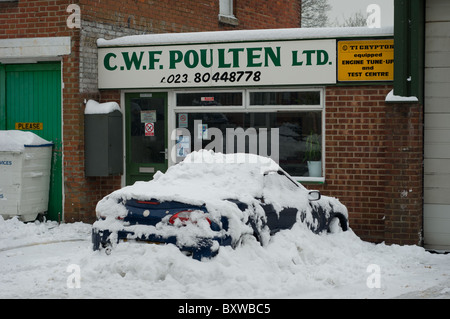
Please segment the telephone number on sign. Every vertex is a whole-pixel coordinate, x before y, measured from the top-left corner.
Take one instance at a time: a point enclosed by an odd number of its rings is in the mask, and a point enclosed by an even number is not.
[[[193,82],[198,83],[206,83],[210,81],[219,82],[246,82],[250,81],[259,82],[261,79],[261,71],[238,71],[234,72],[217,72],[213,74],[208,72],[204,73],[195,73],[193,78]],[[192,83],[192,79],[190,79],[188,74],[172,74],[168,76],[161,79],[160,83],[166,83],[170,84],[175,83]]]

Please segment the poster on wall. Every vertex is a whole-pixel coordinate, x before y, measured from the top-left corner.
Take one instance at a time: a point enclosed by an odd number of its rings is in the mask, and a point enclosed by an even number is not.
[[[393,39],[386,39],[382,40],[364,40],[338,41],[338,81],[393,81],[394,75],[394,43]]]

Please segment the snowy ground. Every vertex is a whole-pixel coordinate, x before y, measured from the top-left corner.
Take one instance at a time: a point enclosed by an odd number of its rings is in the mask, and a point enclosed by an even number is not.
[[[262,247],[252,239],[235,250],[225,246],[214,259],[200,262],[185,256],[175,247],[130,243],[120,243],[109,256],[102,252],[92,252],[90,238],[91,225],[82,223],[60,224],[53,222],[24,224],[16,219],[4,220],[0,216],[0,298],[226,298],[358,298],[450,298],[450,255],[432,254],[417,246],[395,246],[377,245],[361,241],[352,231],[329,235],[315,235],[298,225],[289,231],[283,231],[274,236],[267,247]]]

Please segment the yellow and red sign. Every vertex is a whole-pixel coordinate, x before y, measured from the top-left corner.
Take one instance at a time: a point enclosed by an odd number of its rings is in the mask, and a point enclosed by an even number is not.
[[[392,81],[394,77],[394,42],[391,38],[387,40],[366,40],[338,41],[338,81]]]

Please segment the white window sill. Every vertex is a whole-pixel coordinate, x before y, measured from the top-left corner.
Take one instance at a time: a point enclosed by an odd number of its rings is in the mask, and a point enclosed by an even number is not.
[[[226,24],[229,24],[235,26],[239,25],[239,21],[233,14],[232,16],[228,15],[219,14],[218,16],[219,22]]]
[[[303,183],[324,183],[325,181],[325,177],[293,177],[295,180],[302,184]]]

